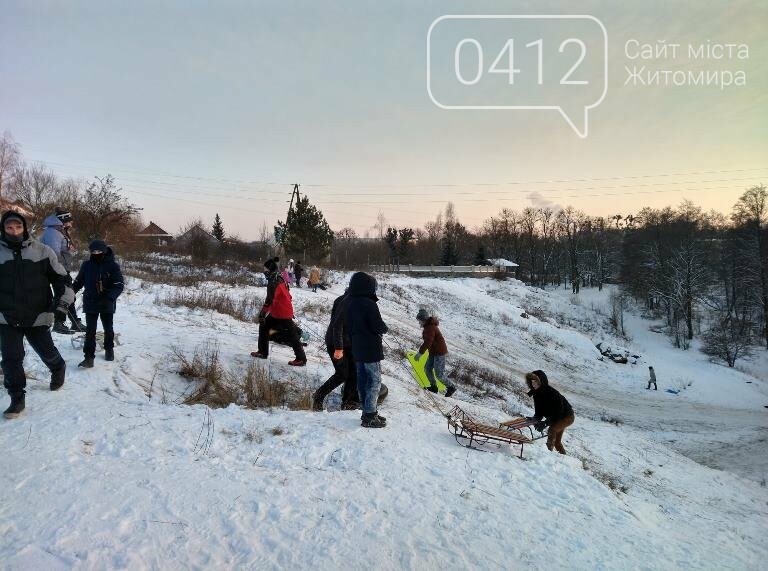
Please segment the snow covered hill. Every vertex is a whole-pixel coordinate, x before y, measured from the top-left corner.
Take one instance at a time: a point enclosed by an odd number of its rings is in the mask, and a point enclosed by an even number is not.
[[[426,569],[762,568],[768,554],[768,490],[766,486],[766,381],[709,363],[699,353],[675,351],[640,319],[630,322],[631,341],[613,339],[599,312],[603,297],[589,291],[574,304],[568,296],[489,279],[425,279],[381,276],[380,307],[391,328],[384,371],[390,394],[380,411],[389,419],[385,430],[362,429],[358,412],[222,409],[177,404],[194,386],[178,376],[173,347],[188,351],[215,340],[226,367],[246,368],[255,345],[257,325],[207,310],[168,307],[158,302],[171,293],[190,289],[131,281],[115,317],[121,343],[114,364],[98,359],[95,370],[76,370],[81,353],[64,336],[56,339],[70,367],[64,390],[50,394],[42,365],[29,350],[27,412],[21,419],[0,423],[0,558],[7,569],[341,568]],[[522,389],[522,373],[540,367],[575,406],[577,420],[564,439],[569,457],[548,452],[542,441],[526,448],[525,461],[513,449],[490,447],[488,454],[458,447],[439,411],[457,403],[478,417],[492,421],[531,411]],[[438,309],[454,364],[480,363],[499,376],[460,386],[457,399],[435,399],[416,387],[397,357],[402,348],[414,348],[420,332],[413,316],[422,304]],[[312,333],[306,369],[289,369],[290,349],[273,345],[268,374],[315,389],[333,371],[320,341],[332,300],[344,289],[342,276],[330,292],[291,291],[304,328]],[[642,356],[635,366],[601,361],[594,344],[601,340],[628,346]],[[262,287],[202,286],[238,299],[264,296]],[[648,363],[659,372],[659,392],[644,390]]]

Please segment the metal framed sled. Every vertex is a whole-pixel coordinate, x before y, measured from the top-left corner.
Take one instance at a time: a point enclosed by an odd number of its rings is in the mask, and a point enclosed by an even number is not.
[[[85,341],[85,333],[81,332],[76,332],[70,338],[71,344],[74,349],[82,349]],[[96,331],[96,343],[98,348],[103,351],[104,349],[104,331]],[[120,333],[114,333],[114,342],[115,346],[120,346]]]
[[[460,445],[476,450],[483,450],[474,445],[492,442],[500,446],[501,444],[518,445],[520,449],[519,457],[523,458],[524,444],[530,444],[543,436],[534,437],[530,422],[524,418],[515,419],[495,426],[478,422],[456,404],[446,416],[448,423],[448,428]],[[526,428],[530,430],[531,437],[526,436],[522,431]]]

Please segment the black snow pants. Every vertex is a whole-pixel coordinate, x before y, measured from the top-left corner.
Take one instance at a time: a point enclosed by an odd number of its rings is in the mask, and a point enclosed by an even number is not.
[[[54,376],[60,374],[65,370],[66,364],[53,342],[50,330],[48,326],[26,327],[15,327],[0,323],[0,351],[2,355],[1,364],[4,376],[4,385],[9,394],[25,394],[26,377],[23,365],[25,353],[23,341],[25,337],[30,345]]]

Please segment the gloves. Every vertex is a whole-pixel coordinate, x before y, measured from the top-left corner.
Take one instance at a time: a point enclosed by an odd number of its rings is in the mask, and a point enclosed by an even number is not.
[[[344,357],[344,353],[342,349],[336,349],[333,354],[333,359],[336,360],[340,360]]]
[[[534,416],[527,416],[526,419],[529,423],[534,423],[538,421],[538,419]]]
[[[263,325],[265,321],[266,315],[266,313],[264,309],[263,309],[259,312],[257,320],[259,325]]]
[[[534,427],[537,431],[542,432],[546,428],[547,424],[545,421],[542,420],[533,425],[535,426]]]

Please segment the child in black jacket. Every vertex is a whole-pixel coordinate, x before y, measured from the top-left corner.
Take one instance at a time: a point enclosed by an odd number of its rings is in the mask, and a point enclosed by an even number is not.
[[[94,365],[97,323],[100,317],[104,331],[105,360],[114,361],[114,341],[113,316],[116,310],[116,302],[124,287],[123,277],[119,264],[115,261],[112,249],[102,240],[93,240],[89,245],[90,259],[83,262],[73,285],[74,292],[84,289],[83,300],[83,311],[86,316],[86,336],[84,346],[84,359],[78,366],[91,369]]]

